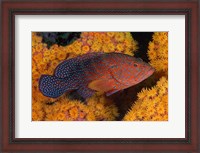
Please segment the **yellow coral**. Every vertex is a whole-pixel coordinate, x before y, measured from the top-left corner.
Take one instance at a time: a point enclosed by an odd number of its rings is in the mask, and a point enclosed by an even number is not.
[[[113,52],[115,49],[115,47],[113,43],[109,43],[108,46],[109,51]]]
[[[116,34],[113,32],[109,32],[106,34],[110,37],[112,37]]]
[[[166,74],[168,73],[168,32],[155,32],[153,35],[153,41],[150,42],[148,48],[148,56],[150,61],[150,65],[151,65],[155,68],[157,72],[163,71],[167,73]]]
[[[125,38],[125,33],[121,33],[123,32],[119,33],[121,32],[115,34],[115,40],[119,42],[123,42]]]
[[[123,120],[126,121],[167,121],[168,119],[168,80],[164,77],[163,77],[157,82],[156,86],[155,86],[148,90],[147,89],[143,89],[139,94],[138,92],[138,99],[133,105],[129,111],[125,116]]]
[[[47,48],[47,44],[42,43],[42,37],[38,36],[34,31],[32,34],[32,92],[32,98],[34,99],[32,103],[35,101],[38,103],[44,103],[41,105],[46,105],[46,103],[50,103],[58,101],[56,99],[50,98],[45,96],[39,91],[38,84],[39,79],[42,74],[46,74],[51,75],[53,74],[55,69],[59,63],[66,59],[72,58],[82,54],[85,54],[89,52],[97,52],[101,51],[106,52],[119,52],[131,55],[133,56],[134,51],[138,49],[137,43],[132,37],[130,33],[126,32],[83,32],[80,38],[75,41],[71,44],[66,46],[58,46],[56,43],[49,48]],[[110,120],[116,118],[111,115],[108,110],[103,110],[108,107],[104,107],[101,111],[105,113],[103,117],[99,110],[95,112],[91,113],[91,112],[87,114],[83,112],[81,116],[90,120],[96,120],[94,119],[100,120],[101,117],[104,120]],[[48,114],[48,117],[45,118],[49,120],[63,119],[63,115],[59,114],[57,117],[52,114]],[[33,120],[37,120],[40,118],[36,116],[37,112],[33,110]],[[96,109],[100,108],[99,104],[97,108],[92,105],[90,105],[91,108]],[[75,111],[72,111],[71,114],[75,115]],[[111,116],[113,117],[105,117],[107,116]],[[115,115],[117,114],[115,111]],[[51,108],[51,106],[48,107]]]
[[[61,51],[57,53],[57,56],[58,60],[62,60],[66,59],[66,53],[62,51]]]
[[[34,99],[32,99],[32,121],[39,121],[44,120],[45,114],[43,108],[44,104],[39,101],[37,101]]]
[[[54,121],[52,120],[61,121],[91,121],[110,120],[114,120],[118,115],[116,106],[112,104],[112,102],[102,96],[98,96],[96,95],[88,99],[87,105],[82,102],[75,100],[71,100],[67,98],[61,97],[57,102],[52,104],[53,105],[45,105],[44,108],[46,115],[45,121],[46,120],[50,121],[48,120]]]
[[[79,111],[87,113],[88,112],[87,108],[83,106],[83,104],[78,101],[74,100],[70,100],[65,98],[60,98],[57,102],[50,105],[45,105],[44,110],[46,114],[45,120],[50,121],[66,121],[66,120],[70,121],[75,120],[79,120]]]
[[[123,51],[124,47],[123,49],[124,45],[121,43],[119,43],[119,45],[118,43],[116,47],[119,52]]]
[[[107,52],[119,52],[130,55],[133,55],[133,52],[137,50],[138,49],[138,45],[137,41],[134,40],[129,32],[90,32],[86,32],[88,33],[83,32],[79,41],[84,42],[89,46],[89,50],[88,48],[87,51],[92,52],[96,52],[100,51]]]
[[[95,117],[95,120],[107,120],[111,121],[117,119],[115,118],[119,116],[117,107],[113,104],[112,100],[111,100],[103,95],[100,94],[102,93],[96,93],[96,94],[87,100],[88,109],[90,110],[90,113],[93,113]],[[91,117],[90,115],[89,117]]]
[[[82,48],[83,53],[87,53],[90,49],[90,47],[86,45],[85,44]]]

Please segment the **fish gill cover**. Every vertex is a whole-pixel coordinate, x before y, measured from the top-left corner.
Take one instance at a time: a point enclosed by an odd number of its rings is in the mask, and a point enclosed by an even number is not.
[[[168,39],[167,32],[146,33],[140,33],[149,38],[149,45],[146,38],[144,42],[140,37],[139,45],[134,35],[138,37],[139,33],[120,32],[83,32],[80,34],[80,38],[70,38],[74,41],[66,40],[69,44],[63,45],[58,42],[48,43],[50,44],[45,43],[42,37],[43,34],[33,33],[32,34],[32,120],[35,121],[55,120],[60,121],[108,121],[147,120],[158,120],[163,121],[168,119],[168,105],[167,96],[168,98],[167,89],[168,85],[167,81],[168,67]],[[106,96],[103,92],[97,92],[92,96],[86,99],[83,99],[74,92],[62,94],[59,98],[53,98],[44,96],[39,89],[39,80],[42,75],[54,75],[54,72],[57,66],[64,61],[83,55],[94,52],[113,53],[113,52],[125,54],[132,56],[141,57],[143,61],[149,62],[150,65],[155,68],[156,72],[146,80],[134,86],[119,92],[110,96]],[[163,76],[166,81],[165,81],[164,85],[158,87],[159,80],[163,80]],[[142,93],[148,96],[148,98],[141,98]],[[146,46],[145,48],[138,49],[138,46]],[[153,107],[155,102],[158,107]],[[152,115],[152,111],[157,112]],[[138,114],[130,112],[138,112]],[[158,62],[161,63],[159,66]]]

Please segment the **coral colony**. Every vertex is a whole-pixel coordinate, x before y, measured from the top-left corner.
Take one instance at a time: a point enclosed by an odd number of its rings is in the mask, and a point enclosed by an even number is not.
[[[33,32],[32,35],[32,120],[35,121],[168,121],[168,32],[154,32],[145,53],[139,51],[138,44],[144,42],[137,42],[134,37],[130,32],[95,32],[69,33],[65,32],[61,33],[41,33]],[[76,76],[80,80],[76,86],[77,90],[72,90],[68,91],[65,86],[68,81],[65,76],[72,76],[72,81],[70,85],[74,87]],[[138,53],[147,55],[145,62],[138,58],[133,57]],[[95,72],[89,75],[91,68],[94,68]],[[77,65],[83,69],[78,70]]]

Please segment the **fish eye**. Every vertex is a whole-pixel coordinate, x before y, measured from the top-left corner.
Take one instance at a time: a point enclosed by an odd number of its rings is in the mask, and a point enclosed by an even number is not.
[[[139,65],[135,63],[134,62],[134,67],[137,67]]]

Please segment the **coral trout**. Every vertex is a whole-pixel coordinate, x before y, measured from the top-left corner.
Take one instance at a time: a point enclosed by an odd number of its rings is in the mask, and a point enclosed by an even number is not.
[[[53,75],[41,75],[39,82],[39,88],[42,93],[47,97],[56,98],[68,91],[72,91],[76,90],[79,95],[85,99],[91,97],[96,91],[105,92],[107,96],[111,95],[121,90],[125,89],[129,87],[137,84],[144,80],[153,74],[154,70],[151,66],[140,59],[127,55],[119,53],[91,53],[80,56],[61,62],[56,68]]]

